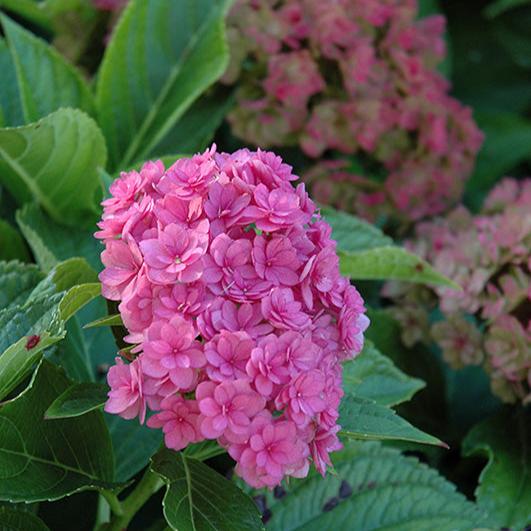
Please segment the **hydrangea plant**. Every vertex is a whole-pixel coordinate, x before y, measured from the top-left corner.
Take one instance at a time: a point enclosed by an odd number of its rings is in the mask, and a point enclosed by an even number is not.
[[[182,530],[341,529],[523,529],[531,520],[529,478],[529,310],[529,231],[528,140],[525,35],[506,28],[525,25],[525,8],[511,12],[510,1],[496,2],[482,16],[474,3],[448,2],[454,88],[486,127],[486,142],[466,191],[467,205],[442,218],[443,211],[458,199],[481,140],[468,109],[448,95],[449,85],[435,70],[445,54],[442,16],[425,18],[428,2],[405,2],[381,0],[300,1],[161,0],[0,0],[0,390],[0,529],[91,529],[102,531],[169,528]],[[494,391],[514,404],[509,407],[496,399],[478,362],[491,372]],[[501,174],[516,175],[493,190],[480,213],[478,206]],[[404,247],[381,230],[382,226],[411,241]],[[431,340],[435,336],[452,365],[443,363]],[[378,227],[324,202],[379,221]],[[230,130],[255,134],[240,145]],[[385,224],[381,214],[397,216],[400,225]],[[392,314],[404,323],[404,345]],[[391,286],[390,282],[407,282],[407,293]],[[416,224],[435,211],[442,215]]]

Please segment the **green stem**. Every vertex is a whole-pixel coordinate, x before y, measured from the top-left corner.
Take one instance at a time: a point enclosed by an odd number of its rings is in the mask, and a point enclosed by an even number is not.
[[[109,490],[101,490],[101,494],[105,499],[109,506],[112,512],[116,515],[121,516],[123,513],[123,508],[121,503],[115,493]]]
[[[33,0],[0,0],[0,6],[42,27],[47,30],[52,31],[52,26],[49,14],[44,11],[41,5]]]
[[[141,507],[147,502],[149,498],[163,486],[163,482],[158,475],[153,472],[148,468],[140,481],[131,493],[121,504],[122,514],[115,514],[112,519],[108,527],[106,527],[106,531],[121,531],[127,528],[130,522]]]

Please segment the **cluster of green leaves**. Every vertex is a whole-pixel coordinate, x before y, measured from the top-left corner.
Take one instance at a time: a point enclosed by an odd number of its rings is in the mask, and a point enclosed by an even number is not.
[[[232,102],[230,94],[209,88],[220,76],[229,61],[223,21],[231,0],[131,0],[116,26],[92,85],[52,46],[0,12],[3,36],[0,40],[0,65],[3,81],[0,96],[0,484],[0,524],[16,531],[48,528],[33,511],[38,505],[86,490],[100,492],[100,508],[90,523],[109,530],[126,528],[138,510],[156,490],[165,486],[161,512],[171,529],[262,529],[259,510],[244,491],[202,462],[223,452],[213,441],[194,445],[180,453],[160,449],[161,433],[101,412],[108,388],[101,379],[118,348],[110,328],[122,324],[99,296],[100,246],[92,236],[100,202],[117,170],[138,166],[148,158],[176,159],[177,154],[204,149]],[[524,417],[498,417],[476,426],[465,441],[466,453],[486,453],[489,459],[476,493],[477,505],[468,501],[434,470],[403,454],[391,445],[446,447],[444,442],[416,427],[395,412],[426,386],[422,379],[409,376],[398,365],[397,346],[376,334],[356,359],[344,365],[344,397],[340,410],[341,438],[346,448],[334,457],[335,474],[322,478],[314,473],[285,487],[287,495],[279,499],[267,493],[271,529],[325,528],[464,529],[489,525],[522,527],[529,519],[529,465],[525,454],[529,437]],[[352,216],[322,208],[338,243],[342,272],[356,280],[377,281],[391,279],[435,285],[452,285],[426,262],[400,247],[376,228]],[[69,6],[81,7],[81,0],[0,0],[0,4],[48,30]],[[519,435],[512,441],[494,434],[511,430]]]

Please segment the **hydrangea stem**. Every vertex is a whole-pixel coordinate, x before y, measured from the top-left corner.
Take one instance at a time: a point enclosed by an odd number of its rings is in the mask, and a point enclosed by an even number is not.
[[[141,507],[146,503],[149,498],[163,486],[163,482],[158,475],[153,472],[148,468],[140,481],[135,488],[125,500],[120,504],[121,510],[121,514],[115,513],[109,524],[105,529],[108,531],[120,531],[127,528],[130,522]]]

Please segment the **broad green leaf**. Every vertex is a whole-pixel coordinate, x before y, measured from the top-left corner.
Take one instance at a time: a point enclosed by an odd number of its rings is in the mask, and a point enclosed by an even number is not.
[[[0,72],[2,72],[2,90],[0,90],[0,127],[23,125],[24,119],[16,78],[16,73],[12,58],[6,43],[4,39],[0,38]]]
[[[35,363],[42,355],[43,350],[64,338],[66,321],[98,294],[100,290],[99,284],[87,284],[75,285],[80,281],[89,280],[94,273],[82,259],[71,259],[59,265],[53,270],[28,293],[26,301],[18,300],[0,311],[0,399],[13,390],[25,377]]]
[[[348,252],[359,251],[392,245],[393,241],[380,230],[376,227],[359,218],[342,211],[339,211],[327,206],[320,209],[321,213],[332,228],[332,238],[337,241],[337,248],[342,251]]]
[[[481,474],[475,494],[478,505],[488,513],[492,527],[500,528],[523,529],[531,522],[531,464],[529,452],[531,445],[531,415],[529,411],[509,411],[486,420],[474,427],[464,440],[463,447],[465,455],[482,454],[488,458],[488,462]]]
[[[370,440],[399,440],[446,447],[445,443],[436,438],[421,431],[399,416],[390,408],[380,405],[373,401],[351,395],[347,395],[342,399],[339,410],[340,414],[339,423],[342,429],[340,434],[347,438]]]
[[[123,322],[120,314],[116,314],[112,315],[109,315],[95,320],[83,326],[84,329],[100,327],[115,326],[123,326]]]
[[[526,5],[531,3],[531,0],[495,0],[487,6],[484,10],[484,14],[489,18],[494,18],[512,9]]]
[[[52,30],[50,17],[46,10],[43,7],[44,2],[38,2],[34,0],[0,0],[0,6],[9,10],[10,12],[15,13],[19,16],[50,31]],[[49,0],[45,0],[46,3],[49,3]]]
[[[396,367],[390,359],[382,354],[370,341],[366,341],[363,351],[354,359],[343,364],[343,387],[346,395],[350,395],[375,401],[378,404],[385,406],[392,406],[408,400],[418,391],[426,385],[423,381],[409,376]]]
[[[115,467],[115,480],[119,482],[126,482],[145,467],[155,452],[161,447],[162,441],[162,434],[161,430],[153,429],[149,428],[145,425],[140,425],[137,420],[125,420],[118,416],[105,413],[104,417],[111,436],[114,455]]]
[[[40,283],[35,288],[30,295],[31,298],[37,298],[43,295],[49,295],[73,288],[80,284],[93,283],[98,280],[95,272],[83,258],[75,257],[66,260],[56,265]]]
[[[0,356],[0,400],[7,396],[26,376],[39,359],[42,357],[42,352],[64,338],[65,332],[62,330],[56,330],[53,335],[46,332],[39,335],[23,337],[6,349]]]
[[[57,346],[56,351],[50,358],[56,363],[62,366],[70,378],[77,381],[99,381],[103,380],[110,364],[113,364],[118,349],[113,334],[109,328],[83,329],[83,324],[92,321],[96,315],[101,315],[106,308],[106,304],[103,298],[98,297],[78,312],[66,325],[67,335],[66,339]]]
[[[226,453],[226,449],[220,446],[216,441],[212,440],[206,440],[201,442],[189,445],[182,452],[188,457],[196,459],[200,461],[204,461],[213,457]]]
[[[21,27],[3,15],[1,20],[15,67],[19,93],[26,123],[34,122],[43,117],[62,107],[69,107],[78,108],[92,115],[94,109],[92,96],[87,85],[75,68],[64,59],[57,50]]]
[[[296,483],[294,488],[271,507],[272,516],[267,525],[267,529],[278,531],[302,530],[306,531],[343,530],[353,529],[360,531],[383,529],[397,531],[468,531],[485,525],[485,515],[456,491],[455,487],[436,472],[414,458],[402,456],[397,450],[384,447],[374,442],[350,442],[344,450],[332,456],[336,474],[329,474],[324,478],[316,474],[303,481]]]
[[[163,479],[167,487],[163,502],[164,515],[171,528],[181,531],[209,529],[220,531],[244,531],[259,530],[263,528],[258,510],[254,502],[235,485],[201,462],[182,454],[165,449],[159,451],[152,459],[151,469]]]
[[[35,374],[30,386],[14,400],[0,405],[0,499],[16,502],[21,501],[28,502],[57,499],[85,488],[106,487],[113,479],[113,466],[111,442],[100,412],[90,412],[80,418],[44,420],[44,413],[53,401],[70,386],[70,382],[58,368],[44,360]]]
[[[216,130],[220,125],[224,117],[234,103],[233,94],[217,87],[213,91],[200,97],[186,112],[179,120],[177,124],[166,136],[150,155],[151,159],[171,153],[195,153],[206,149]]]
[[[4,309],[13,304],[15,305],[24,302],[35,287],[44,277],[40,270],[34,264],[23,264],[16,261],[6,262],[0,261],[0,308]]]
[[[93,237],[94,228],[85,229],[74,227],[67,227],[54,221],[36,204],[28,204],[16,212],[16,219],[20,229],[30,246],[37,262],[43,271],[48,271],[61,261],[76,256],[82,256],[97,271],[101,270],[102,266],[100,259],[100,254],[103,248],[100,242]]]
[[[28,511],[24,511],[4,506],[5,507],[0,507],[0,531],[49,531],[49,528],[36,516]]]
[[[97,168],[105,165],[106,151],[104,140],[97,125],[89,116],[78,110],[68,109],[60,109],[37,122],[23,127],[0,129],[0,181],[16,199],[20,203],[37,201],[55,221],[74,227],[85,226],[93,223],[98,213],[97,205],[101,192],[98,177]]]
[[[124,168],[135,161],[148,158],[153,149],[160,143],[198,96],[222,75],[228,61],[228,52],[224,34],[224,16],[231,2],[227,0],[181,0],[177,3],[164,0],[132,0],[124,11],[106,51],[98,76],[97,93],[97,104],[100,121],[109,146],[111,170]]]
[[[18,231],[10,224],[0,218],[0,260],[10,261],[11,260],[19,260],[23,262],[29,262],[30,260],[28,249],[23,239]]]
[[[355,279],[401,280],[411,282],[445,286],[459,289],[458,285],[434,269],[424,260],[400,247],[394,246],[383,246],[356,252],[339,252],[341,273]]]
[[[109,388],[104,384],[91,383],[81,383],[72,385],[53,401],[46,411],[45,415],[45,419],[67,418],[80,416],[99,408],[106,402]]]
[[[406,348],[401,341],[401,325],[385,310],[376,310],[369,308],[367,313],[371,323],[365,333],[366,339],[372,341],[377,348],[393,361],[396,366],[406,374],[426,382],[426,387],[419,391],[410,401],[403,403],[399,406],[400,414],[414,420],[415,424],[425,431],[442,436],[441,429],[446,425],[448,414],[446,400],[445,364],[424,345],[418,344],[410,348]]]

